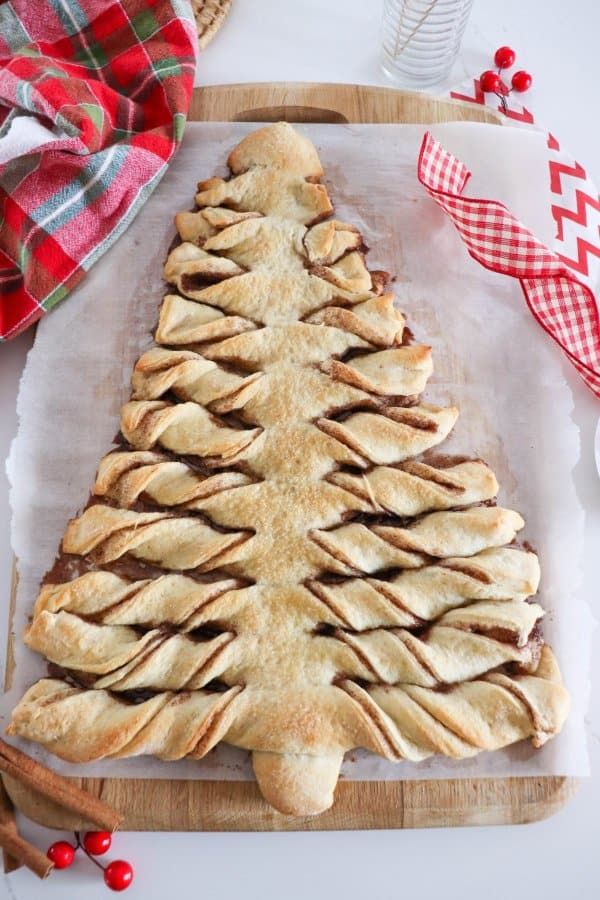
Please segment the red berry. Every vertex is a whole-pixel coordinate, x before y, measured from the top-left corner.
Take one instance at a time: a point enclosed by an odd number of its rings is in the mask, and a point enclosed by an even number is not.
[[[127,861],[121,860],[115,860],[108,865],[104,871],[104,879],[107,886],[114,891],[121,891],[126,889],[131,883],[133,879],[133,868]]]
[[[112,841],[110,833],[105,831],[101,831],[99,832],[86,832],[82,841],[84,849],[91,855],[101,855],[105,853],[110,849]]]
[[[69,843],[65,841],[57,841],[50,846],[47,851],[47,856],[54,864],[57,869],[61,869],[68,868],[73,862],[75,854],[75,848]]]
[[[482,91],[486,93],[495,93],[498,91],[500,83],[500,78],[498,74],[491,70],[486,70],[480,76],[480,86]]]
[[[514,63],[516,58],[516,54],[514,50],[506,45],[496,50],[494,57],[494,60],[497,67],[501,69],[506,69],[511,67]]]
[[[531,74],[524,70],[520,70],[513,74],[511,83],[514,90],[518,92],[526,92],[531,86],[533,81]]]

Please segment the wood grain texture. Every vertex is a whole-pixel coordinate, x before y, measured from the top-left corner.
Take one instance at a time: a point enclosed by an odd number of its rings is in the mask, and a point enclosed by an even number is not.
[[[577,790],[578,780],[565,777],[358,782],[342,781],[338,784],[334,806],[320,816],[300,819],[282,815],[271,808],[262,798],[254,782],[77,778],[75,782],[125,814],[124,829],[156,831],[270,831],[384,829],[474,825],[516,824],[542,820],[559,810]],[[426,123],[451,121],[502,122],[499,114],[477,105],[437,98],[420,93],[357,85],[268,83],[219,86],[195,89],[189,117],[190,121],[276,121],[280,119],[297,122]],[[29,818],[50,827],[71,830],[92,827],[14,780],[4,777],[5,787],[15,806]],[[9,630],[7,682],[12,672],[12,641]],[[14,611],[15,578],[11,606]]]
[[[475,104],[440,98],[413,91],[401,91],[389,88],[354,85],[307,83],[257,83],[253,84],[224,85],[195,89],[189,115],[190,121],[277,121],[283,119],[293,122],[428,123],[451,121],[470,121],[492,123],[501,123],[500,113]]]
[[[107,779],[77,779],[79,784],[125,814],[123,829],[153,831],[272,831],[382,829],[524,823],[543,819],[560,809],[576,789],[575,779],[558,777],[389,782],[339,782],[333,807],[319,816],[299,818],[279,814],[263,800],[255,782],[184,781]],[[50,827],[71,830],[83,830],[94,827],[5,776],[6,788],[13,802],[28,818]]]

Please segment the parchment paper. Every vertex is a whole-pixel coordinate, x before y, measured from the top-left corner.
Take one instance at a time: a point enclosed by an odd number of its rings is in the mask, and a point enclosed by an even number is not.
[[[501,482],[500,504],[519,510],[528,522],[522,536],[532,542],[540,556],[543,575],[539,602],[545,607],[544,634],[557,653],[572,700],[572,712],[561,735],[536,752],[528,743],[459,763],[437,758],[424,763],[395,765],[360,751],[349,754],[342,773],[352,779],[436,778],[588,773],[584,715],[587,704],[591,617],[580,588],[584,514],[574,488],[572,471],[579,458],[579,431],[571,419],[574,397],[565,379],[562,356],[533,322],[516,282],[486,271],[469,257],[453,227],[416,181],[416,161],[424,126],[315,126],[303,128],[318,146],[338,217],[357,224],[371,249],[368,265],[395,273],[398,302],[416,336],[433,345],[435,373],[425,394],[428,401],[459,404],[461,415],[452,437],[443,446],[444,451],[477,454],[488,461]],[[29,684],[46,674],[45,661],[25,648],[20,638],[33,605],[39,581],[52,562],[67,521],[84,505],[100,457],[108,450],[117,431],[120,405],[128,398],[131,366],[150,341],[164,287],[160,270],[174,232],[171,219],[176,211],[192,207],[196,180],[223,173],[227,152],[254,125],[191,124],[175,163],[128,231],[92,271],[80,289],[42,321],[22,379],[18,403],[20,426],[8,463],[13,514],[12,540],[20,575],[14,624],[16,664],[12,688],[3,698],[2,717],[6,725],[11,710]],[[503,200],[544,242],[553,241],[543,135],[512,128],[471,124],[434,125],[433,132],[474,171],[467,193]],[[99,762],[81,767],[58,761],[33,744],[26,750],[64,772],[108,776],[241,779],[252,777],[246,753],[221,745],[201,762],[164,763],[150,758]]]

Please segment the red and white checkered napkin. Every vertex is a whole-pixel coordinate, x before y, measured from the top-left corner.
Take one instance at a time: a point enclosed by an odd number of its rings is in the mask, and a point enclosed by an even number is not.
[[[550,193],[550,210],[557,226],[552,249],[562,261],[575,271],[583,282],[594,288],[600,276],[600,197],[593,181],[586,169],[561,146],[555,136],[534,118],[534,113],[519,102],[520,95],[513,92],[504,97],[504,106],[495,94],[483,92],[478,78],[466,80],[448,95],[453,99],[489,107],[506,116],[512,126],[541,131],[546,134]]]
[[[418,178],[431,196],[449,215],[472,256],[486,268],[518,279],[529,307],[537,321],[562,349],[590,389],[600,398],[600,323],[595,298],[590,288],[578,280],[557,255],[549,250],[498,201],[463,197],[462,193],[470,174],[464,165],[428,133],[424,137],[418,161]]]

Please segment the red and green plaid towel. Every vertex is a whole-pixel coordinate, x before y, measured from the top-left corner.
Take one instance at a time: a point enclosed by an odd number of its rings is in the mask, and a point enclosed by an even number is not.
[[[61,301],[131,222],[164,173],[181,140],[192,92],[195,64],[195,31],[188,0],[15,0],[0,2],[0,339],[12,338]]]

